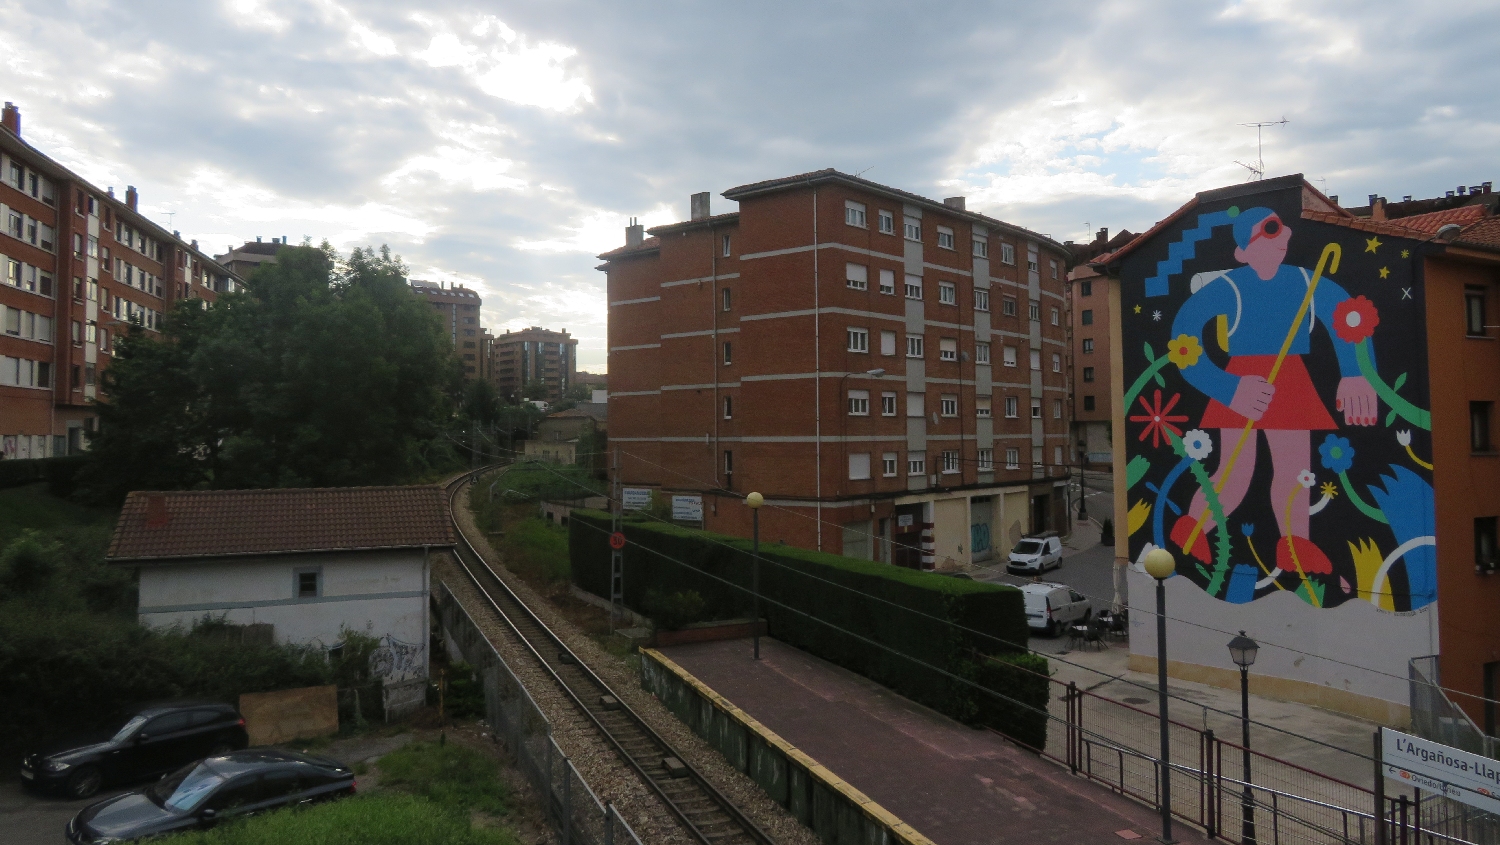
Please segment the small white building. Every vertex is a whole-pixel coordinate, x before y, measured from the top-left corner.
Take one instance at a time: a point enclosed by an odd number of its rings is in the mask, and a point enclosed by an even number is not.
[[[146,626],[189,628],[207,615],[236,624],[270,624],[276,641],[332,648],[341,643],[345,629],[366,633],[382,640],[371,665],[389,689],[411,687],[415,696],[428,677],[429,554],[455,545],[447,504],[440,487],[424,486],[211,491],[131,492],[125,503],[107,555],[112,564],[134,567],[139,573],[139,619]]]

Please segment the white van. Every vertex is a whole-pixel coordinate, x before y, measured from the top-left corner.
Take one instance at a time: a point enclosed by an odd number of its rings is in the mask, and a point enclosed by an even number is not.
[[[1061,567],[1062,551],[1060,538],[1055,531],[1023,537],[1009,555],[1006,571],[1016,574],[1040,574],[1047,569]]]
[[[1048,636],[1054,636],[1075,622],[1087,622],[1091,615],[1091,606],[1088,599],[1064,585],[1044,582],[1023,584],[1018,588],[1023,592],[1026,617],[1030,629],[1044,632]]]

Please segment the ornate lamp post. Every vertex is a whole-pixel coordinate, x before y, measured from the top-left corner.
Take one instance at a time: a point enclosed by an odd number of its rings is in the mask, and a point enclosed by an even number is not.
[[[758,492],[750,492],[745,499],[746,505],[752,509],[753,532],[752,577],[752,586],[753,604],[752,623],[754,659],[759,660],[759,636],[760,602],[758,583],[759,511],[764,502],[764,497]]]
[[[1248,709],[1248,669],[1255,661],[1258,651],[1258,643],[1242,631],[1227,644],[1233,661],[1239,667],[1241,675],[1242,709],[1243,788],[1242,807],[1242,845],[1257,845],[1253,814],[1254,805],[1251,781],[1250,724]]]
[[[1165,580],[1175,573],[1175,560],[1169,551],[1159,548],[1151,551],[1145,556],[1144,567],[1147,573],[1156,580],[1157,648],[1160,734],[1160,806],[1162,821],[1162,843],[1174,843],[1172,836],[1171,802],[1170,793],[1170,761],[1167,686],[1166,618],[1165,611]]]

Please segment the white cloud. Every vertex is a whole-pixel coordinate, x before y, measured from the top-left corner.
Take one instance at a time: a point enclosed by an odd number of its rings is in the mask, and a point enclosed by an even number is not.
[[[646,229],[674,222],[680,218],[672,209],[664,205],[659,205],[643,215],[627,215],[598,209],[590,210],[559,228],[568,233],[549,238],[516,240],[514,244],[516,248],[527,251],[554,253],[581,253],[596,255],[623,245],[625,229],[631,216],[635,216]]]
[[[462,69],[478,88],[491,96],[519,104],[559,111],[573,111],[593,101],[592,91],[583,79],[571,71],[569,60],[578,54],[576,49],[553,42],[530,43],[493,15],[478,18],[467,32],[467,38],[421,16],[416,19],[436,30],[427,48],[413,57],[435,67],[456,67]]]

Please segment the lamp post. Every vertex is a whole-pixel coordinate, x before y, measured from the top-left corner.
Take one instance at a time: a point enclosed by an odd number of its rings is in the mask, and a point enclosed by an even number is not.
[[[1255,661],[1259,645],[1242,630],[1228,644],[1233,662],[1239,667],[1241,675],[1242,713],[1243,794],[1242,801],[1242,845],[1257,845],[1253,814],[1254,810],[1253,795],[1250,784],[1251,779],[1250,726],[1248,707],[1248,669]]]
[[[754,659],[760,660],[759,639],[760,604],[758,581],[759,523],[758,516],[759,510],[764,502],[764,497],[758,492],[750,492],[745,499],[746,505],[751,508],[753,529],[752,536],[752,587],[753,603],[752,624],[753,646]]]
[[[1165,597],[1165,581],[1175,573],[1175,560],[1169,551],[1158,548],[1148,553],[1144,560],[1144,567],[1147,573],[1156,580],[1157,650],[1160,733],[1160,799],[1162,822],[1162,843],[1173,843],[1171,832],[1170,765],[1168,705],[1166,680],[1167,676]]]

